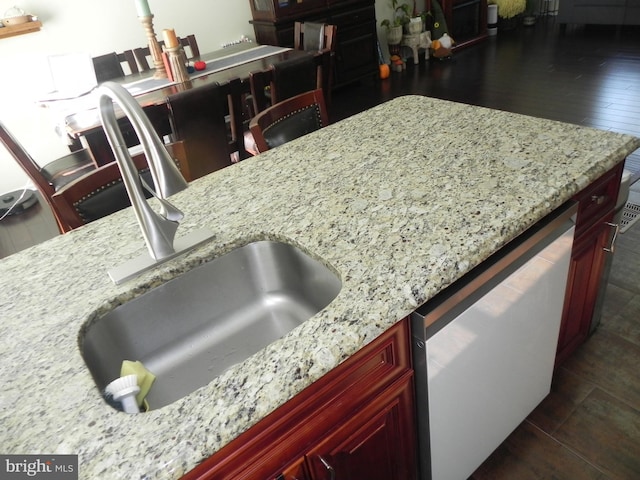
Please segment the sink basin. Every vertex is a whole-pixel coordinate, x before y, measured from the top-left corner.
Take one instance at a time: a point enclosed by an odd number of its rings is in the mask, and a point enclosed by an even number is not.
[[[147,397],[151,410],[171,403],[206,384],[230,367],[246,359],[307,320],[328,305],[341,290],[341,281],[333,271],[295,247],[281,242],[260,241],[246,245],[196,268],[116,308],[97,320],[89,327],[81,340],[82,354],[100,391],[119,375],[122,360],[140,360],[150,372],[157,376]]]

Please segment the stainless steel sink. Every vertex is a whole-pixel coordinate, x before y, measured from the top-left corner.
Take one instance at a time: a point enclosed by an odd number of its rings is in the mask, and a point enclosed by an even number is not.
[[[139,360],[157,377],[147,397],[151,409],[167,405],[208,383],[227,369],[254,354],[308,319],[328,305],[338,294],[342,286],[339,278],[333,271],[293,246],[281,242],[259,241],[247,245],[192,270],[116,308],[93,323],[81,339],[82,354],[100,390],[119,376],[122,360]]]

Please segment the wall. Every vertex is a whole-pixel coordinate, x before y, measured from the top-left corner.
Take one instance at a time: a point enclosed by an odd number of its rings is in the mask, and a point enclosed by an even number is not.
[[[93,56],[146,45],[146,36],[137,18],[134,0],[0,0],[0,15],[15,5],[38,17],[44,23],[41,32],[0,39],[0,69],[2,80],[0,91],[0,118],[38,163],[43,164],[68,152],[68,148],[53,130],[54,123],[48,111],[34,103],[34,92],[40,90],[45,80],[40,72],[46,55],[75,52],[85,52]],[[243,35],[254,38],[253,29],[249,22],[251,15],[248,0],[148,0],[153,15],[155,30],[159,37],[163,28],[174,28],[178,35],[195,34],[201,51],[205,52],[220,48],[221,44],[239,39]],[[22,188],[28,179],[4,149],[0,149],[0,194]],[[376,7],[379,25],[381,19],[390,17],[390,0],[377,0]],[[384,46],[384,30],[379,26],[379,35]],[[425,3],[419,0],[419,6]]]

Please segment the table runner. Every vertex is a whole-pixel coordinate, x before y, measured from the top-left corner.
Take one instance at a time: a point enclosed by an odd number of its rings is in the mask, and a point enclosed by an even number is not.
[[[207,66],[204,70],[195,72],[189,75],[190,79],[193,79],[230,68],[289,50],[291,48],[265,45],[261,45],[248,50],[237,53],[232,53],[228,55],[213,59],[205,62]],[[122,85],[134,96],[144,94],[178,82],[173,82],[168,79],[159,79],[149,78]]]
[[[66,144],[72,142],[66,132],[66,117],[74,115],[76,123],[91,125],[95,123],[97,117],[98,99],[95,89],[87,94],[74,98],[63,100],[39,102],[48,108],[51,117],[57,133]],[[214,73],[289,50],[291,48],[265,45],[261,45],[239,52],[225,55],[206,61],[207,67],[201,71],[197,71],[190,75],[190,80]],[[178,83],[166,79],[146,78],[122,85],[135,97]]]

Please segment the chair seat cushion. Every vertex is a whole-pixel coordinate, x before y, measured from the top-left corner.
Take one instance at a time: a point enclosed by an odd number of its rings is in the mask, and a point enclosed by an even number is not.
[[[74,203],[74,207],[85,223],[88,223],[114,213],[131,205],[128,194],[121,178],[120,178],[88,195],[78,202]],[[145,182],[153,188],[154,183],[149,168],[139,171],[140,175]],[[146,198],[150,198],[152,194],[143,188],[144,193]]]
[[[264,129],[263,134],[266,142],[270,149],[281,145],[287,142],[322,128],[322,123],[319,110],[317,105],[312,105],[296,111],[278,120]]]

